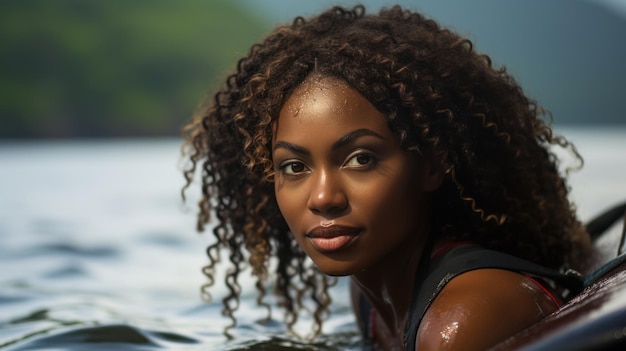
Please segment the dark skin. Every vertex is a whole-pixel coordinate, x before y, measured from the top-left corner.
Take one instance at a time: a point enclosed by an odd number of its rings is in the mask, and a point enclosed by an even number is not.
[[[550,115],[524,91],[504,67],[493,65],[489,56],[477,52],[471,42],[417,12],[396,6],[371,14],[359,5],[351,9],[335,7],[309,18],[297,17],[292,23],[278,27],[237,62],[235,69],[184,129],[185,190],[199,177],[201,186],[197,229],[210,231],[214,239],[207,248],[208,263],[202,270],[209,280],[202,287],[203,297],[211,298],[211,288],[220,278],[228,289],[223,301],[223,314],[232,321],[225,333],[237,324],[236,311],[242,296],[241,281],[251,277],[243,274],[250,268],[260,306],[269,307],[265,300],[272,291],[283,313],[286,328],[293,333],[305,314],[312,318],[310,337],[319,336],[332,306],[331,289],[334,275],[351,276],[360,296],[369,299],[377,312],[379,346],[400,345],[408,316],[414,277],[419,262],[430,254],[424,246],[445,246],[444,237],[453,242],[467,241],[554,269],[576,269],[589,252],[590,240],[568,197],[569,189],[555,147],[580,160],[573,145],[553,132],[548,122]],[[483,323],[458,323],[460,316],[439,313],[432,318],[448,318],[419,333],[421,339],[452,346],[466,334],[492,344],[553,310],[551,305],[512,321],[486,318],[485,329],[472,331]],[[505,298],[506,311],[521,300],[540,301],[546,297],[521,277],[507,284],[510,289],[491,297],[491,276],[484,280],[490,283],[467,286],[472,297]],[[452,307],[474,308],[471,300],[443,304]],[[431,309],[436,310],[445,296],[461,295],[447,289]],[[215,269],[225,263],[227,273],[222,279]],[[461,347],[481,346],[480,340]],[[494,316],[505,308],[493,307]]]
[[[463,274],[452,280],[437,298],[427,312],[418,330],[417,341],[420,350],[483,350],[530,326],[556,310],[557,306],[535,283],[527,277],[514,272],[495,269],[482,269]]]
[[[361,95],[339,79],[314,74],[306,79],[285,101],[274,129],[272,151],[275,174],[275,191],[280,210],[296,240],[322,272],[332,275],[351,275],[353,302],[363,293],[376,310],[376,346],[382,350],[403,349],[403,338],[408,320],[414,279],[422,254],[429,254],[424,249],[430,230],[430,194],[442,183],[443,173],[435,158],[402,150],[398,139],[390,130],[383,115]],[[482,350],[536,322],[556,308],[546,294],[530,279],[514,272],[492,269],[482,269],[463,274],[455,278],[445,287],[426,313],[417,333],[417,345],[420,350]],[[445,245],[446,241],[436,241],[435,249]]]
[[[495,269],[481,269],[460,275],[448,283],[427,311],[420,325],[415,343],[419,350],[483,350],[532,325],[557,309],[553,301],[529,278],[518,273]],[[390,327],[380,310],[388,309],[387,305],[370,300],[376,309],[376,349],[383,350],[403,349],[400,341],[404,331],[404,325],[402,329]],[[358,320],[371,317],[359,315],[357,305],[358,297],[362,292],[353,279],[351,286],[351,291],[354,310]]]

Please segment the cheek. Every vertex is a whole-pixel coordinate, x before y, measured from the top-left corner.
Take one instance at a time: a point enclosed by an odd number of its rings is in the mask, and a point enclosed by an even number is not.
[[[397,189],[389,189],[391,190],[376,200],[372,215],[377,217],[387,222],[392,226],[397,226],[406,223],[406,217],[410,218],[415,211],[413,210],[417,207],[415,203],[416,202],[415,198],[407,199],[406,193],[394,191]]]
[[[364,195],[364,206],[370,207],[368,211],[372,218],[377,218],[376,223],[378,227],[386,227],[390,229],[395,228],[394,232],[401,234],[415,230],[416,222],[424,220],[423,211],[424,194],[420,192],[417,186],[418,179],[413,179],[407,175],[407,176],[380,184],[372,188],[367,192],[370,196]]]
[[[285,203],[285,199],[284,195],[280,189],[281,187],[278,182],[278,180],[275,181],[274,190],[277,204],[280,211],[283,216],[284,217],[285,217],[284,208],[287,208],[284,203]]]
[[[282,215],[287,223],[292,232],[297,228],[292,227],[297,223],[294,223],[294,219],[300,217],[296,215],[300,209],[297,205],[298,199],[298,194],[286,189],[278,183],[275,184],[275,194],[278,207]]]

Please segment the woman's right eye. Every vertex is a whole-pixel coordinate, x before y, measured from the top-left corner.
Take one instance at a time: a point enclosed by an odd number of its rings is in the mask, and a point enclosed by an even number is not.
[[[290,176],[294,176],[299,175],[306,172],[307,171],[307,167],[301,162],[297,161],[287,161],[280,165],[280,171],[286,175]]]

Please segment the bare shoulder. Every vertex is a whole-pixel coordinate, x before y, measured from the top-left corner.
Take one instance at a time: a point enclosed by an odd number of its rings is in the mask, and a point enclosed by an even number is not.
[[[426,313],[418,330],[416,343],[420,351],[429,350],[483,350],[501,341],[538,321],[557,308],[550,298],[532,279],[514,272],[497,269],[479,269],[462,274],[450,281],[435,300]]]

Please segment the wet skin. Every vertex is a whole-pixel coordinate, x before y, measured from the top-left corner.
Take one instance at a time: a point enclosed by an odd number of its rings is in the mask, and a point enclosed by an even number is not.
[[[417,159],[400,148],[400,143],[387,127],[385,117],[363,97],[340,81],[328,78],[313,77],[306,81],[288,98],[280,112],[273,143],[273,159],[275,170],[275,191],[280,209],[297,241],[322,271],[331,275],[352,275],[372,266],[414,237],[422,235],[424,218],[421,190],[418,186],[421,176]]]
[[[388,128],[385,117],[365,98],[342,81],[334,78],[313,75],[303,82],[285,101],[274,129],[272,155],[275,173],[275,192],[279,207],[295,239],[322,272],[331,275],[352,275],[353,302],[363,293],[376,309],[377,345],[384,350],[403,349],[403,336],[407,322],[414,278],[429,230],[429,196],[441,183],[443,175],[435,161],[403,150],[398,139]],[[420,350],[436,349],[459,350],[483,349],[535,322],[554,309],[546,295],[524,276],[508,271],[486,269],[466,273],[452,280],[444,289],[427,313],[418,332],[417,343]],[[438,241],[436,247],[446,244]]]
[[[428,231],[428,193],[439,185],[441,176],[429,173],[429,163],[419,159],[417,155],[403,150],[397,137],[391,132],[383,115],[362,96],[343,82],[333,78],[312,76],[299,86],[286,101],[280,112],[273,139],[273,159],[275,170],[275,191],[279,207],[297,241],[322,272],[332,275],[351,275],[358,286],[375,305],[386,306],[379,310],[393,330],[402,330],[406,321],[413,278]]]

